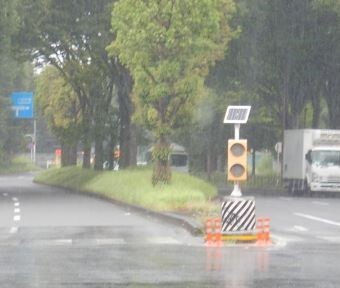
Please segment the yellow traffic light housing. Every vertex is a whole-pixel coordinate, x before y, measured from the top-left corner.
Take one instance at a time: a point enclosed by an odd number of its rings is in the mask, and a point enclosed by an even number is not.
[[[228,161],[228,165],[227,176],[229,181],[246,181],[247,179],[247,140],[243,139],[237,140],[233,139],[229,139],[228,142],[228,156],[227,154]]]

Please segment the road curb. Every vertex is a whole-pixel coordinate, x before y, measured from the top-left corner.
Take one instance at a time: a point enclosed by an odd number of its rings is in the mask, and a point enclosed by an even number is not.
[[[127,203],[110,197],[102,194],[94,193],[96,192],[85,191],[75,190],[77,189],[66,188],[61,186],[42,183],[35,180],[33,180],[34,183],[51,187],[56,187],[54,188],[62,189],[71,193],[76,194],[86,195],[94,198],[103,200],[124,208],[127,208],[131,210],[145,215],[151,217],[162,220],[162,221],[179,226],[185,229],[189,232],[194,236],[203,235],[202,227],[192,219],[188,217],[176,214],[177,213],[164,213],[151,210],[145,208],[137,205]]]

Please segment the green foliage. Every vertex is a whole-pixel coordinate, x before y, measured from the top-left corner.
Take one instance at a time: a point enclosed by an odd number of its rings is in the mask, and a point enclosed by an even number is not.
[[[89,170],[84,170],[74,167],[70,167],[59,169],[52,169],[37,176],[35,179],[38,182],[54,185],[79,191],[96,193],[102,195],[125,202],[161,212],[172,211],[183,211],[192,213],[204,210],[207,204],[207,201],[216,195],[216,189],[211,185],[195,177],[180,173],[174,173],[173,180],[170,185],[162,185],[152,186],[149,180],[152,172],[148,169],[135,169],[113,172],[97,172]]]
[[[322,8],[331,9],[337,12],[338,13],[340,13],[340,2],[337,0],[314,0],[314,4],[316,8]]]
[[[227,44],[234,35],[228,23],[235,8],[232,0],[209,1],[205,0],[197,1],[145,1],[123,0],[115,4],[112,15],[112,24],[113,30],[116,34],[116,39],[108,48],[111,53],[118,56],[122,63],[128,67],[134,79],[134,93],[137,113],[144,124],[153,131],[156,138],[169,137],[175,129],[184,125],[183,119],[187,119],[191,113],[195,99],[204,89],[204,78],[207,74],[210,66],[214,64],[216,60],[223,57]]]
[[[170,153],[171,152],[170,147],[166,146],[162,146],[156,145],[152,151],[153,159],[158,159],[163,161],[167,161],[169,157]]]
[[[107,54],[106,48],[114,37],[110,28],[111,13],[114,0],[100,0],[96,1],[80,0],[71,1],[67,0],[21,0],[20,10],[21,22],[17,48],[32,56],[36,62],[50,64],[58,69],[64,79],[76,94],[80,105],[83,120],[81,134],[84,150],[84,167],[90,167],[90,155],[91,144],[95,143],[96,156],[95,169],[102,169],[103,144],[107,135],[112,139],[118,134],[109,132],[107,127],[118,126],[110,121],[118,119],[117,110],[112,107],[118,102],[121,130],[126,130],[118,136],[125,139],[121,141],[122,160],[129,157],[129,150],[124,143],[132,139],[129,129],[132,110],[130,96],[132,82],[125,68],[117,60]],[[121,167],[128,161],[121,161]],[[119,101],[114,98],[119,96]]]
[[[21,61],[17,61],[12,50],[13,46],[13,40],[17,32],[19,24],[19,19],[17,11],[19,1],[15,0],[11,1],[5,0],[0,0],[0,86],[0,166],[4,166],[9,167],[13,155],[20,150],[23,142],[22,134],[24,134],[27,122],[25,123],[12,119],[12,112],[10,106],[10,94],[15,90],[28,90],[32,88],[32,66],[21,59]]]
[[[6,164],[0,162],[3,165],[0,165],[0,174],[10,174],[26,172],[38,171],[41,169],[32,163],[31,159],[29,159],[23,156],[18,156],[14,158],[13,158],[11,162]]]
[[[37,78],[36,93],[36,101],[38,109],[47,121],[48,126],[62,142],[77,143],[80,137],[80,126],[82,123],[82,118],[79,101],[71,87],[67,84],[60,74],[60,72],[49,65]]]

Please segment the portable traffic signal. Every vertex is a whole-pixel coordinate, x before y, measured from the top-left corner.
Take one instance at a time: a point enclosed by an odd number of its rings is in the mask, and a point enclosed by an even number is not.
[[[243,139],[240,140],[230,139],[228,141],[228,166],[227,174],[229,182],[230,181],[243,181],[247,180],[247,140]]]

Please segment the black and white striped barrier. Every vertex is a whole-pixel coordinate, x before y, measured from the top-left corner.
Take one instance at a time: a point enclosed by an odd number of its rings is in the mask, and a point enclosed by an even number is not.
[[[221,230],[222,234],[243,233],[251,233],[255,232],[256,224],[255,205],[255,201],[254,197],[226,197],[222,203],[222,225]]]

